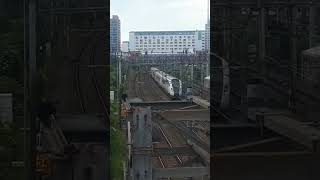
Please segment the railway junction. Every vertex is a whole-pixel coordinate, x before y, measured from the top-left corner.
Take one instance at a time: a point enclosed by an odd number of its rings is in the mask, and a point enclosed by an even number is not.
[[[122,124],[123,130],[123,134],[126,134],[128,146],[127,150],[128,154],[127,161],[127,179],[210,179],[210,122],[209,105],[208,100],[199,97],[201,90],[197,91],[199,96],[195,97],[198,101],[182,96],[177,99],[172,97],[161,88],[157,82],[152,78],[150,69],[154,66],[160,69],[166,63],[159,63],[161,59],[168,58],[172,59],[175,57],[157,57],[159,61],[155,62],[154,57],[150,57],[144,56],[142,61],[134,61],[128,59],[123,62],[124,76],[127,77],[125,91],[127,95],[126,99],[122,104],[122,110],[127,113],[123,118]],[[184,63],[177,63],[175,67],[184,66]],[[136,66],[143,62],[145,66]],[[202,100],[205,103],[194,103]],[[184,85],[191,82],[183,82]]]

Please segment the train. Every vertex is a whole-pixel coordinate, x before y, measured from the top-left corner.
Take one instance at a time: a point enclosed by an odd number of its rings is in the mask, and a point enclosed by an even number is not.
[[[154,80],[165,92],[167,94],[171,97],[174,98],[179,98],[182,94],[182,84],[181,80],[178,79],[154,67],[151,67],[151,75]]]
[[[226,60],[219,56],[215,54],[214,53],[215,58],[213,62],[213,67],[219,67],[210,73],[215,77],[211,80],[212,85],[212,89],[210,90],[212,99],[215,106],[221,108],[221,109],[225,109],[229,107],[230,103],[230,83],[231,85],[230,76],[230,71],[229,64]],[[210,76],[208,80],[210,83]]]
[[[203,87],[202,98],[204,98],[206,100],[210,101],[210,76],[208,76],[204,78]]]

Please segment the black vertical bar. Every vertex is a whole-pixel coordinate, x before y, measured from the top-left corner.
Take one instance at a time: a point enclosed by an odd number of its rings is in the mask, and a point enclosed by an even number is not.
[[[25,6],[27,14],[26,19],[27,23],[26,34],[27,40],[26,42],[27,60],[25,65],[27,69],[26,74],[26,83],[27,87],[26,102],[26,115],[25,128],[30,133],[26,133],[26,153],[25,155],[27,160],[26,165],[27,174],[28,179],[32,180],[36,180],[36,175],[35,171],[36,167],[36,153],[35,148],[36,143],[35,134],[36,134],[35,130],[35,114],[36,100],[38,95],[37,90],[37,0],[27,0],[26,6]]]
[[[29,117],[28,119],[29,114],[28,107],[29,107],[28,103],[29,95],[29,89],[28,66],[29,59],[28,42],[29,42],[28,35],[29,29],[28,31],[29,26],[28,15],[28,8],[29,0],[24,0],[24,163],[25,167],[24,170],[24,174],[27,178],[28,179],[32,179],[30,178],[30,174],[29,145],[28,147],[29,143],[28,127],[28,123]]]

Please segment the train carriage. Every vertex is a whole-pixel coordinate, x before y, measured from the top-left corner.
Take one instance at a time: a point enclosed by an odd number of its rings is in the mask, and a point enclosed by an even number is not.
[[[156,68],[152,67],[151,68],[151,75],[152,77],[157,83],[166,93],[172,97],[178,97],[182,95],[182,85],[181,80],[178,79],[163,72]]]

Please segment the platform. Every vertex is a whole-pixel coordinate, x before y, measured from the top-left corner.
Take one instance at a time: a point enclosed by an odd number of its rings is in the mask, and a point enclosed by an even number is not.
[[[259,110],[257,109],[249,109],[249,119],[253,120],[257,120],[257,116],[255,116],[260,114],[262,119],[263,119],[263,123],[264,127],[269,129],[296,142],[305,146],[311,150],[315,150],[319,151],[320,146],[319,142],[320,138],[320,130],[304,123],[294,114],[288,111],[268,109],[269,108],[264,108]]]
[[[90,115],[84,114],[58,114],[56,119],[58,127],[59,126],[60,127],[68,141],[83,143],[86,142],[92,142],[107,143],[107,137],[109,129],[108,130],[107,125],[103,116],[98,115],[94,114]]]
[[[164,118],[170,121],[190,121],[188,120],[194,121],[192,120],[199,121],[210,121],[210,113],[208,109],[197,109],[193,110],[170,110],[161,112],[160,115]]]
[[[106,132],[107,130],[107,124],[104,123],[104,119],[103,116],[92,114],[93,115],[83,114],[57,114],[56,119],[57,123],[61,128],[64,131],[75,131],[82,132],[95,131]]]
[[[210,107],[210,102],[206,100],[201,98],[202,97],[197,96],[193,96],[191,97],[193,102],[203,107],[204,108],[205,108],[209,109]]]

